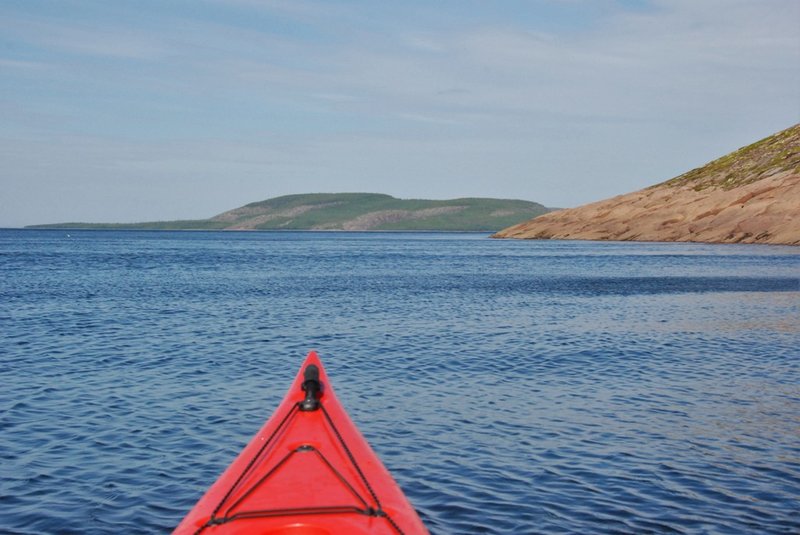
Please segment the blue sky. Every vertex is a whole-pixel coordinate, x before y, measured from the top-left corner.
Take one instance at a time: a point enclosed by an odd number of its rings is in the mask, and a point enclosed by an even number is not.
[[[800,3],[795,0],[634,0],[423,1],[197,0],[77,1],[4,0],[0,10],[0,227],[68,221],[124,222],[208,217],[243,204],[290,193],[357,191],[382,192],[405,198],[501,197],[534,200],[550,206],[576,206],[657,183],[800,121]]]

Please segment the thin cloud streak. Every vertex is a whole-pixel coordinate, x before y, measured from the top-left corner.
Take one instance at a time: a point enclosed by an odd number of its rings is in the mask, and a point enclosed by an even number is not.
[[[164,57],[172,48],[165,39],[153,37],[144,32],[131,31],[122,26],[111,28],[99,28],[93,25],[70,23],[49,22],[25,18],[10,18],[0,23],[0,28],[7,37],[12,36],[21,42],[56,53],[65,54],[140,60],[156,60]]]

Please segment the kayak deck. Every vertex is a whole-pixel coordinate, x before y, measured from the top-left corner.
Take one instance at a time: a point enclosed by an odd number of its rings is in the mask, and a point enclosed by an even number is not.
[[[273,535],[321,535],[342,533],[407,534],[428,533],[411,504],[353,423],[336,397],[317,354],[310,352],[292,386],[274,414],[178,526],[174,533],[221,534],[257,533]]]

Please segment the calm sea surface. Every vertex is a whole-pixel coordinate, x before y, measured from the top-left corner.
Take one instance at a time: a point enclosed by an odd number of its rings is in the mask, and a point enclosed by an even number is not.
[[[483,234],[40,231],[4,230],[0,236],[0,533],[168,533],[271,414],[310,348],[319,350],[341,400],[435,534],[506,533],[799,533],[800,522],[800,248],[769,246],[497,241]]]

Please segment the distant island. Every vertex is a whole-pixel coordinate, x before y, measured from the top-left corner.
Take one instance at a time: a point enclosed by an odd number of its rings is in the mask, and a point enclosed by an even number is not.
[[[389,195],[369,193],[320,193],[283,196],[248,204],[207,219],[132,223],[64,223],[29,226],[25,228],[52,229],[142,229],[165,230],[338,230],[361,231],[367,230],[446,231],[494,231],[551,211],[541,204],[529,201],[485,198],[463,198],[446,200],[398,199]]]
[[[800,123],[673,179],[645,189],[579,207],[546,214],[504,229],[493,236],[499,238],[713,242],[722,243],[760,243],[800,245]]]

